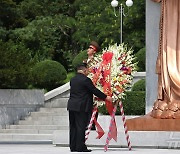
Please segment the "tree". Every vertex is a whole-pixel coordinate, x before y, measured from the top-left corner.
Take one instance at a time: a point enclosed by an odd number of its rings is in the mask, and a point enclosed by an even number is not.
[[[67,68],[68,63],[67,65],[65,54],[66,53],[68,52],[70,48],[72,48],[69,44],[69,43],[71,39],[71,30],[74,24],[74,19],[70,17],[68,19],[66,16],[62,15],[57,15],[53,17],[49,16],[43,17],[39,17],[31,22],[26,27],[12,31],[10,38],[17,42],[23,42],[27,48],[31,49],[32,53],[32,55],[37,57],[39,61],[47,59],[54,59],[58,61],[63,64]]]
[[[145,47],[145,2],[144,0],[140,0],[138,1],[134,1],[134,3],[129,10],[129,14],[128,16],[124,18],[123,25],[124,30],[122,31],[124,32],[123,34],[124,42],[126,43],[134,49],[135,53],[139,51],[140,49]]]
[[[31,50],[26,49],[23,44],[16,44],[12,41],[5,42],[1,41],[0,42],[0,47],[1,45],[0,52],[0,88],[24,88],[28,88],[28,86],[30,83],[30,70],[34,63],[34,61],[31,56],[30,51]]]
[[[16,2],[15,2],[12,0],[1,0],[0,3],[0,26],[5,27],[7,30],[22,27],[27,24],[25,19],[23,18],[22,17],[17,10],[17,7]]]
[[[120,25],[120,18],[117,18],[114,16],[113,9],[110,4],[109,0],[94,0],[88,1],[76,0],[76,5],[80,7],[79,8],[76,13],[75,18],[77,22],[76,23],[76,28],[77,28],[74,34],[73,35],[73,39],[74,39],[79,42],[80,48],[81,49],[82,49],[86,47],[90,40],[96,40],[101,44],[102,48],[106,47],[110,44],[119,43]],[[145,4],[144,0],[141,0],[136,3],[134,1],[134,5],[129,9],[129,14],[127,18],[124,18],[123,27],[124,28],[123,32],[124,42],[129,44],[129,46],[132,46],[135,51],[136,52],[143,47],[144,47],[145,43],[144,32],[145,34]],[[121,0],[120,2],[124,3],[125,2]]]
[[[26,54],[30,55],[30,58],[37,62],[43,61],[49,59],[57,61],[63,65],[68,71],[72,67],[71,64],[73,59],[80,51],[85,50],[88,46],[90,41],[93,40],[97,41],[101,46],[103,48],[115,43],[119,43],[120,25],[120,18],[116,18],[114,15],[113,9],[110,4],[110,0],[92,0],[90,1],[78,0],[16,0],[2,0],[0,3],[0,39],[3,44],[3,46],[1,54],[5,56],[3,52],[4,50],[8,53],[18,52],[16,50],[23,51],[21,57],[26,56]],[[127,42],[129,47],[133,47],[135,53],[140,49],[144,47],[145,41],[144,34],[145,36],[145,4],[144,0],[137,1],[134,1],[134,5],[130,8],[128,17],[124,18],[123,24],[123,39],[126,44]],[[5,87],[18,87],[11,84],[12,81],[8,80]],[[13,64],[14,60],[9,59],[8,63]],[[24,88],[29,83],[25,80]],[[19,75],[24,79],[23,74]],[[124,0],[118,1],[124,3]],[[11,49],[8,45],[12,45]],[[8,72],[6,76],[9,76]],[[25,66],[24,65],[26,71],[26,64]],[[0,71],[2,71],[1,67]]]

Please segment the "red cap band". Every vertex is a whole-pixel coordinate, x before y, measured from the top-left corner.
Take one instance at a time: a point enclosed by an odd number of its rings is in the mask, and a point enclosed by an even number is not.
[[[90,46],[93,50],[97,51],[97,48],[95,46],[91,45]]]

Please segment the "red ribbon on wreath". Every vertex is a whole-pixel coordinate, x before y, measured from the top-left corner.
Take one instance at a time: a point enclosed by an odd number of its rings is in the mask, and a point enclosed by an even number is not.
[[[103,61],[101,62],[100,66],[97,70],[93,77],[93,83],[96,85],[97,82],[101,73],[102,73],[103,79],[104,80],[100,82],[103,82],[103,91],[106,95],[111,96],[112,96],[111,84],[110,80],[111,82],[111,73],[110,75],[111,71],[111,66],[113,54],[112,52],[105,52],[102,57]],[[112,124],[111,134],[110,139],[112,139],[113,138],[116,142],[117,140],[117,129],[115,119],[114,122]],[[112,103],[108,101],[105,101],[106,107],[108,111],[109,114],[112,115],[113,109],[114,107]],[[98,130],[99,128],[100,130],[100,127],[96,125]]]

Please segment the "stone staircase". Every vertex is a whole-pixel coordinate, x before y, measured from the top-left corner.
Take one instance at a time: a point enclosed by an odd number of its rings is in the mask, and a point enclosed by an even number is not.
[[[23,120],[20,120],[18,124],[16,125],[10,125],[8,126],[4,129],[0,129],[0,143],[39,143],[52,143],[53,136],[53,132],[56,130],[68,130],[68,117],[66,108],[51,108],[43,107],[37,112],[31,112],[30,115]]]
[[[63,130],[68,131],[68,113],[66,108],[69,95],[69,84],[67,84],[63,86],[53,90],[48,93],[46,93],[44,97],[45,105],[42,107],[38,109],[38,111],[29,113],[29,116],[25,117],[16,124],[14,125],[7,125],[2,129],[0,129],[0,143],[52,143],[54,131],[59,130]]]

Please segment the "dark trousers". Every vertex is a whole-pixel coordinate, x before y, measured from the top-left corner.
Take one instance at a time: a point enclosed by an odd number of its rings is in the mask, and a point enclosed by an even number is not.
[[[70,129],[69,134],[70,139],[69,142],[69,146],[71,151],[82,151],[87,149],[86,145],[85,144],[85,132],[88,120],[88,113],[84,112],[69,111],[69,125]]]

